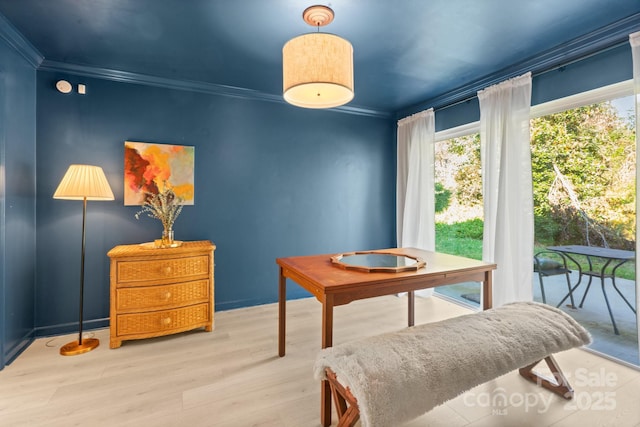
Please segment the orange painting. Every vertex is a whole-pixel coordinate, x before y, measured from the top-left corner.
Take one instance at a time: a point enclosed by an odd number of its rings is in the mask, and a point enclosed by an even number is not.
[[[187,146],[125,141],[124,160],[124,205],[143,205],[146,192],[156,194],[170,187],[180,199],[184,205],[194,205],[194,146]]]

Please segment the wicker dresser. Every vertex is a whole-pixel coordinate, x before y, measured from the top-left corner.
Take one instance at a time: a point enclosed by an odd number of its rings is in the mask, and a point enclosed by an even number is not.
[[[140,339],[176,333],[202,327],[207,331],[212,331],[214,311],[214,254],[215,246],[209,241],[193,241],[184,243],[178,248],[155,249],[152,244],[128,245],[116,246],[107,253],[110,258],[110,348],[119,348],[124,340]]]

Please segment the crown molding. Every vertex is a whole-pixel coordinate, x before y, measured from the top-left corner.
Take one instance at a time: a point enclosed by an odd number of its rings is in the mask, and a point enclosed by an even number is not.
[[[138,84],[178,90],[190,91],[222,96],[258,101],[265,101],[286,104],[282,96],[267,93],[255,90],[198,81],[180,80],[118,70],[53,61],[44,59],[38,68],[39,71],[61,72],[76,75],[125,83]],[[390,119],[393,114],[388,111],[381,111],[354,106],[342,106],[331,109],[343,113]]]
[[[394,112],[364,108],[356,105],[343,106],[331,109],[344,113],[389,119],[393,118],[398,119],[428,108],[439,109],[475,97],[478,91],[490,86],[530,71],[535,76],[588,57],[597,53],[628,43],[628,35],[640,30],[640,12],[551,49],[444,94]],[[281,103],[286,103],[281,96],[245,88],[195,81],[179,80],[124,71],[45,60],[43,55],[0,13],[0,37],[4,40],[38,70],[62,72],[120,82],[146,85],[172,89],[192,91],[222,96],[253,100]]]
[[[280,94],[276,95],[255,90],[198,81],[190,81],[173,79],[118,70],[81,65],[48,60],[10,23],[4,15],[0,14],[0,37],[12,48],[22,56],[37,70],[59,72],[126,83],[147,85],[169,89],[184,90],[257,101],[263,101],[281,103],[286,103]],[[393,115],[391,111],[385,111],[370,109],[353,105],[332,108],[331,110],[349,114],[391,119]]]
[[[17,52],[22,56],[36,69],[43,61],[44,57],[20,32],[8,21],[4,15],[0,14],[0,38],[2,39]]]
[[[441,109],[476,97],[478,91],[511,78],[530,72],[535,76],[587,58],[596,54],[622,45],[629,42],[629,35],[640,30],[640,12],[557,46],[542,53],[500,70],[447,93],[397,111],[396,118],[398,119],[428,108]]]
[[[260,99],[268,101],[277,101],[277,96],[253,90],[236,87],[196,81],[181,80],[112,69],[54,61],[44,59],[38,68],[39,71],[61,72],[81,76],[125,83],[138,84],[165,88],[170,89],[194,91],[207,93],[230,97]]]

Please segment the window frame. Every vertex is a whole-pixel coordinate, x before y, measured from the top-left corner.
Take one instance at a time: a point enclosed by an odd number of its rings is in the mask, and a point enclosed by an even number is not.
[[[532,106],[531,105],[530,119],[532,119],[584,106],[612,100],[617,98],[634,95],[634,86],[633,79],[628,80],[594,89]],[[477,121],[436,132],[435,135],[435,142],[440,142],[449,139],[468,135],[480,132],[480,121]]]

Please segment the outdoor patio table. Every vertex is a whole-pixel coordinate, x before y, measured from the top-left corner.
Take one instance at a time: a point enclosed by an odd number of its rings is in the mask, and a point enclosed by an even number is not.
[[[600,277],[602,290],[615,334],[619,336],[619,333],[611,308],[605,287],[605,278],[611,278],[613,287],[631,309],[636,314],[636,310],[618,288],[615,281],[617,269],[628,261],[635,259],[635,252],[631,251],[616,249],[578,245],[569,245],[567,246],[551,246],[546,249],[558,252],[563,254],[578,266],[579,274],[578,282],[562,300],[560,305],[566,300],[581,283],[583,275],[589,276],[589,280],[588,284],[579,306],[581,309],[591,285],[593,277]],[[580,255],[585,256],[588,264],[588,269],[583,270],[582,265],[576,260],[575,255]],[[597,258],[601,259],[605,262],[599,270],[594,269],[592,258]]]

